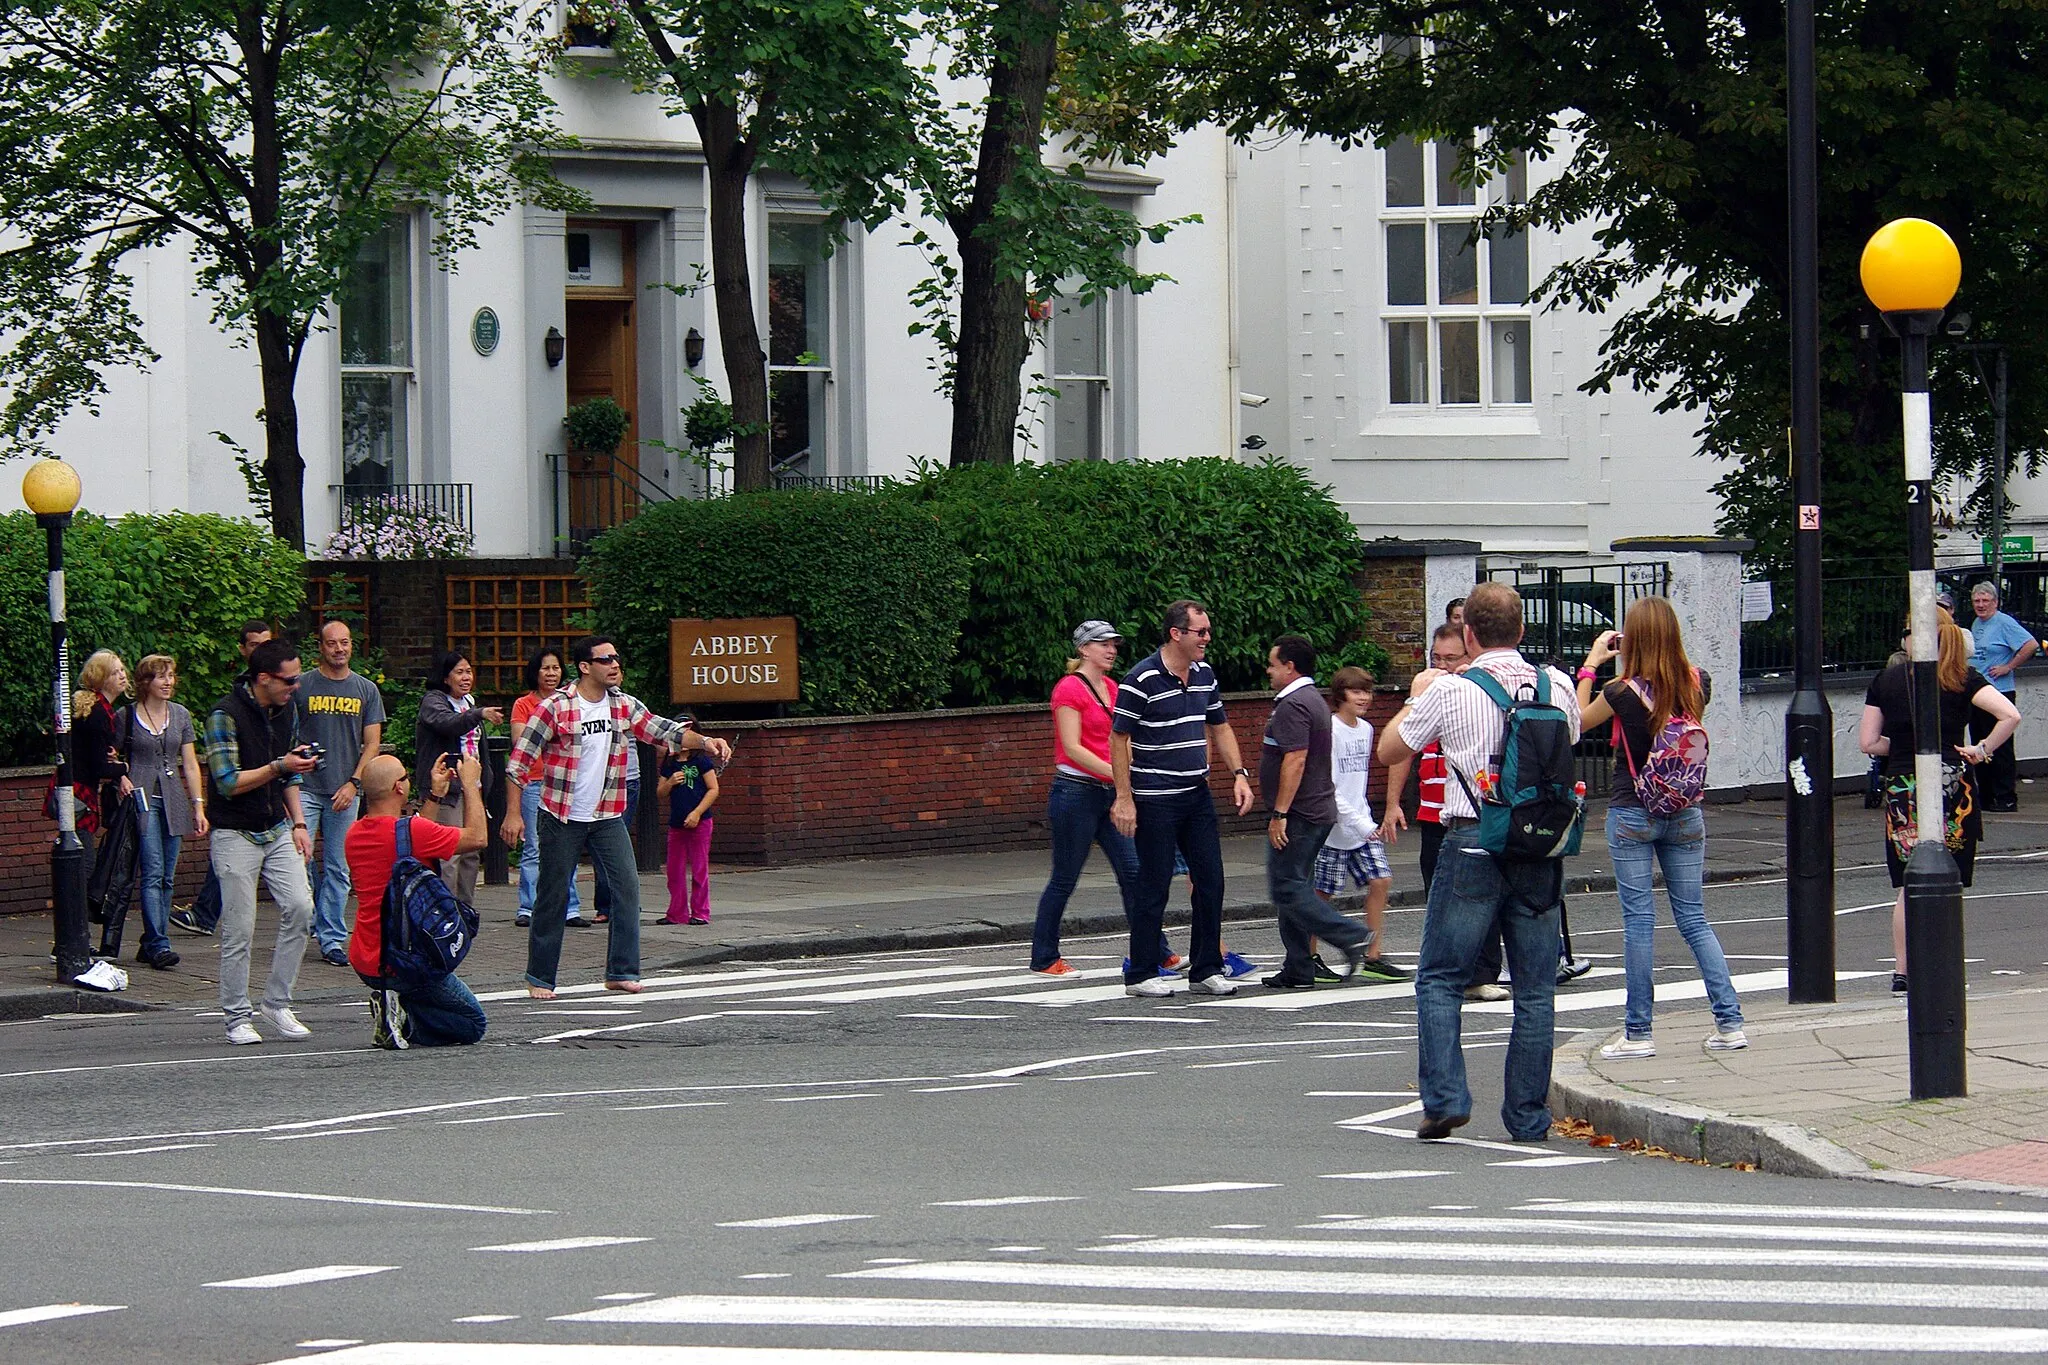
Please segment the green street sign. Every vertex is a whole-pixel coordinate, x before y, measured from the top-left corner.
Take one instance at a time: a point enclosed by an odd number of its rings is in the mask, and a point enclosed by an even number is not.
[[[487,306],[478,310],[472,319],[471,334],[473,347],[479,355],[489,356],[498,348],[502,335],[502,324],[495,310]]]
[[[2035,542],[2032,536],[2009,535],[2002,538],[2000,544],[2001,552],[1998,557],[2005,561],[2031,559],[2035,557]],[[1993,559],[1993,540],[1987,536],[1981,543],[1983,563],[1990,564]]]

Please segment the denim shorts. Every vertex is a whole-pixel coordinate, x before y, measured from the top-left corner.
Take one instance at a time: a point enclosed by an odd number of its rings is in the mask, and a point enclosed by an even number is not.
[[[1384,844],[1379,838],[1373,838],[1354,849],[1333,849],[1326,844],[1318,853],[1315,865],[1314,884],[1317,891],[1326,895],[1340,894],[1345,888],[1346,874],[1354,885],[1363,886],[1371,881],[1391,878],[1391,870]]]

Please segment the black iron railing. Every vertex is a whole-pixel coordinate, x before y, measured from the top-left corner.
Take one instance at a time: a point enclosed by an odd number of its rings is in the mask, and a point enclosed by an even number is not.
[[[776,471],[771,475],[774,489],[799,489],[844,492],[875,492],[888,487],[894,480],[882,475],[812,475]]]
[[[599,534],[634,518],[645,504],[673,500],[667,488],[616,456],[586,452],[550,453],[545,455],[550,472],[554,512],[554,543],[558,556],[579,557]]]
[[[1875,671],[1884,667],[1891,654],[1900,649],[1907,599],[1907,579],[1903,572],[1877,577],[1824,578],[1822,584],[1822,650],[1824,671],[1850,673]],[[1768,619],[1744,622],[1741,627],[1741,670],[1743,678],[1789,677],[1792,671],[1794,602],[1790,593],[1775,594],[1774,609]]]
[[[403,514],[434,513],[446,518],[472,533],[473,485],[468,483],[415,483],[407,484],[329,485],[337,500],[337,526],[346,531],[360,524],[382,521],[393,513]]]

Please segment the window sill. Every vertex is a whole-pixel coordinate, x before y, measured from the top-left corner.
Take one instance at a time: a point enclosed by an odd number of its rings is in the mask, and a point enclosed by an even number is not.
[[[1533,406],[1506,409],[1476,410],[1419,407],[1412,411],[1382,409],[1359,433],[1367,437],[1534,437],[1543,434]]]

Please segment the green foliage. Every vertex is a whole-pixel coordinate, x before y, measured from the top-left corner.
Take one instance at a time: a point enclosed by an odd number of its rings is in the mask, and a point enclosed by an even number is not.
[[[149,653],[170,653],[179,661],[178,700],[202,719],[240,668],[238,628],[245,619],[285,620],[300,611],[304,597],[302,557],[250,521],[183,513],[110,519],[79,514],[66,536],[65,554],[70,651],[74,670],[94,649],[113,648],[132,668]],[[29,513],[0,516],[0,636],[19,646],[16,664],[0,681],[0,761],[23,763],[49,761],[49,679],[45,536]]]
[[[473,244],[477,227],[525,201],[572,209],[583,201],[552,178],[548,153],[567,144],[550,126],[551,101],[517,40],[521,5],[509,0],[20,0],[0,10],[0,221],[9,227],[9,249],[0,250],[0,390],[0,455],[37,451],[68,410],[97,407],[107,369],[155,360],[132,300],[131,251],[165,245],[192,253],[198,289],[213,302],[215,323],[255,346],[263,374],[268,441],[262,466],[279,534],[297,544],[303,536],[302,479],[292,384],[308,337],[348,279],[360,249],[400,213],[430,203],[441,259]]]
[[[1793,507],[1785,474],[1788,413],[1785,7],[1719,1],[1684,7],[1627,5],[1607,0],[1505,0],[1457,6],[1288,0],[1222,5],[1206,0],[1160,0],[1163,23],[1190,59],[1182,121],[1222,121],[1241,138],[1280,129],[1356,142],[1454,137],[1489,129],[1470,174],[1484,180],[1518,151],[1551,165],[1532,169],[1529,203],[1492,212],[1495,226],[1594,227],[1591,250],[1554,267],[1538,297],[1614,317],[1586,390],[1625,383],[1658,393],[1661,410],[1698,413],[1700,451],[1731,466],[1720,486],[1723,531],[1753,537],[1766,564],[1788,563]],[[2016,467],[2035,473],[2048,453],[2048,281],[2036,267],[2048,245],[2048,159],[2040,155],[2048,98],[2033,56],[2048,39],[2048,7],[2007,0],[1821,0],[1817,22],[1824,551],[1829,560],[1902,561],[1906,522],[1900,461],[1897,348],[1862,295],[1856,266],[1864,242],[1883,221],[1910,214],[1938,221],[1960,244],[1966,271],[1955,305],[1978,319],[1974,339],[2000,341],[2012,350],[2012,433]],[[1942,473],[1972,487],[1966,511],[1981,524],[1989,512],[1990,415],[1968,358],[1937,341],[1933,349],[1937,452]]]
[[[787,491],[655,504],[598,539],[582,564],[599,630],[619,638],[637,692],[659,707],[669,695],[669,619],[793,615],[799,623],[801,714],[854,714],[931,708],[944,699],[961,621],[967,610],[967,565],[930,509],[865,494]]]
[[[610,396],[597,396],[571,406],[563,419],[572,449],[604,455],[614,454],[631,429],[631,415]]]
[[[1369,618],[1353,579],[1364,563],[1355,529],[1330,497],[1293,465],[1273,458],[1253,466],[1219,458],[1171,462],[1079,463],[1057,466],[976,466],[947,470],[925,467],[919,479],[878,496],[932,512],[971,560],[972,596],[951,683],[952,701],[968,705],[1041,700],[1062,673],[1073,627],[1084,619],[1107,619],[1125,635],[1125,667],[1161,644],[1163,609],[1176,598],[1194,598],[1210,608],[1216,632],[1208,657],[1226,689],[1263,688],[1267,649],[1279,634],[1299,633],[1337,660],[1385,673],[1386,654],[1362,636]]]

